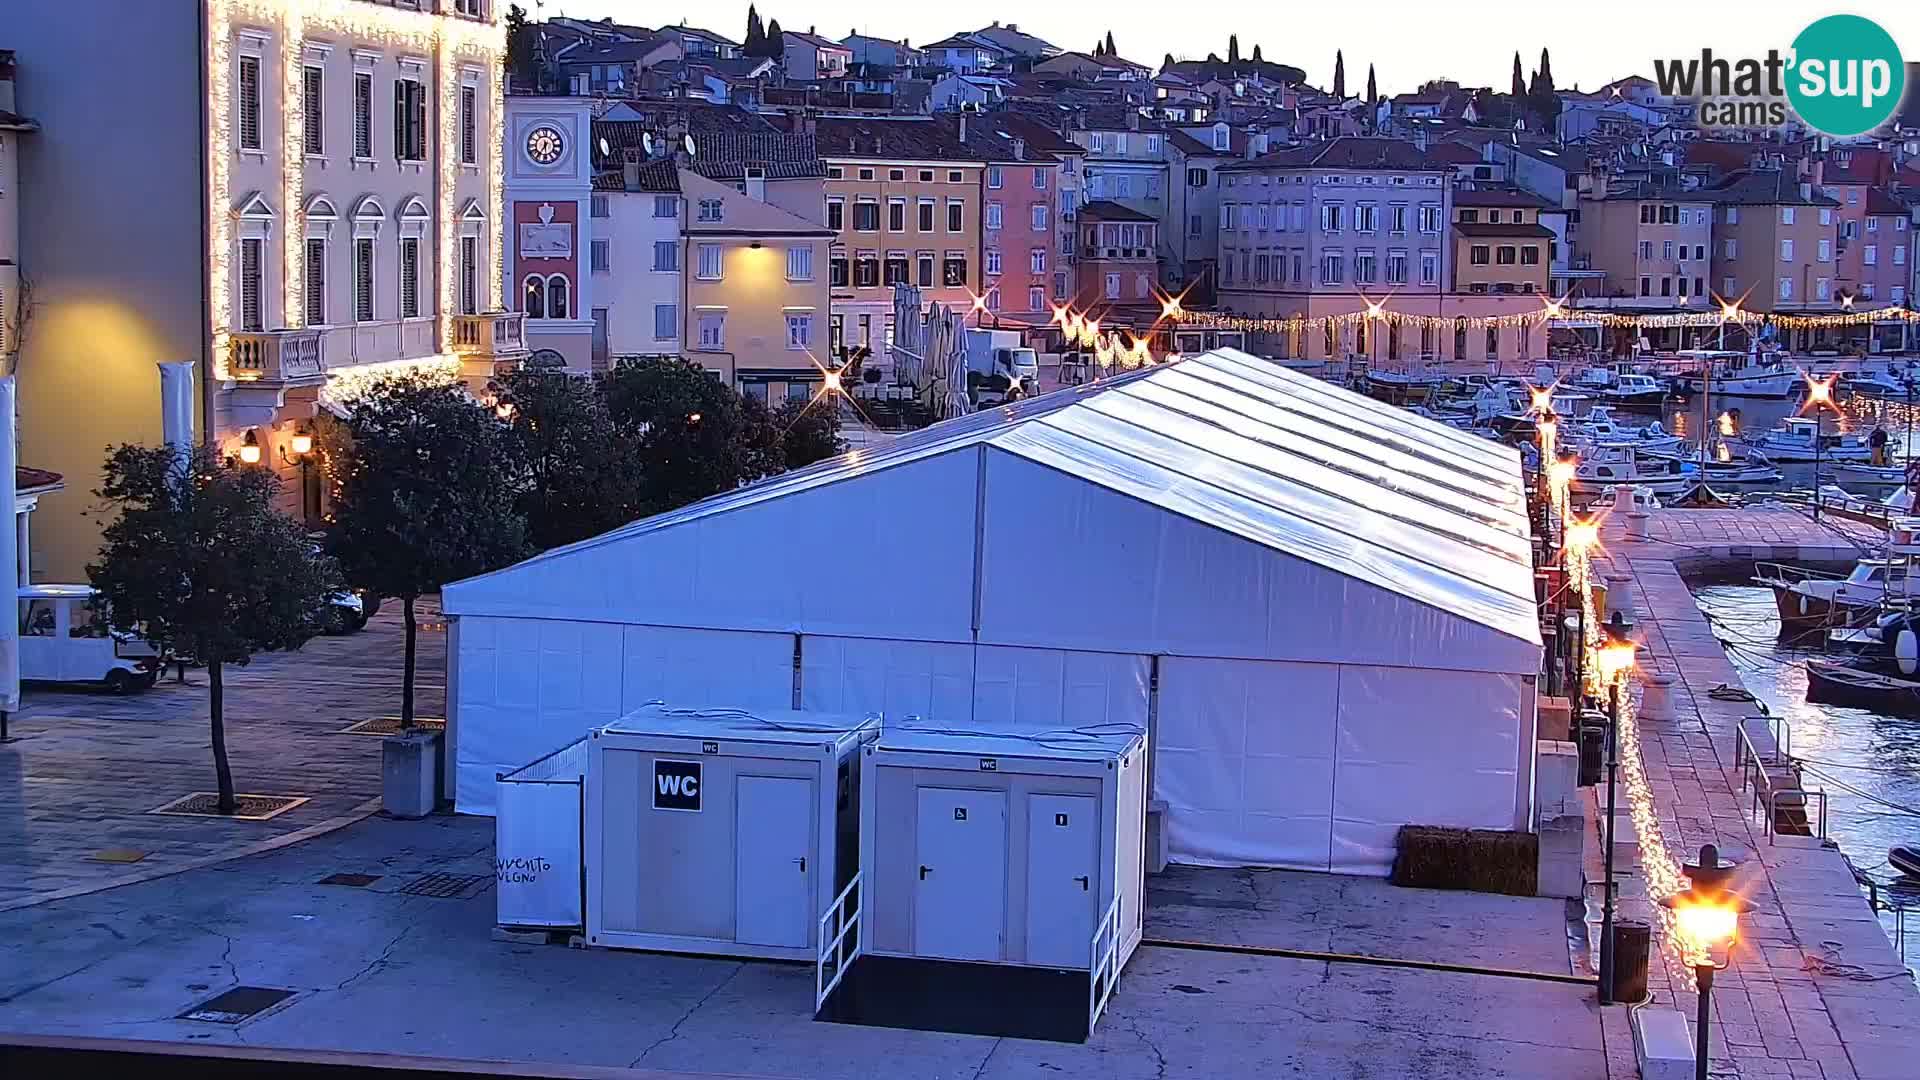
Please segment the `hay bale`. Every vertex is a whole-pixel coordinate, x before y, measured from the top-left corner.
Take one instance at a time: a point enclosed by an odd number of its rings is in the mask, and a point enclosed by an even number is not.
[[[1389,881],[1399,886],[1531,896],[1537,894],[1538,838],[1531,833],[1499,830],[1474,830],[1432,826],[1410,825],[1398,829],[1397,852]]]

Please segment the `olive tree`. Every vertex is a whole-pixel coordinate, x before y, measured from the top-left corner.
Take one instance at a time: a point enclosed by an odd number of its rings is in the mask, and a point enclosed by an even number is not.
[[[123,445],[110,452],[98,495],[117,516],[105,527],[99,559],[86,568],[91,582],[100,591],[106,620],[114,630],[140,634],[162,652],[195,658],[207,668],[211,735],[220,814],[238,810],[225,739],[223,670],[227,664],[246,665],[255,652],[299,647],[319,630],[316,614],[342,586],[333,562],[317,552],[298,523],[275,507],[279,479],[267,467],[235,465],[202,448],[183,455],[172,449]]]
[[[376,381],[352,405],[344,421],[324,427],[321,444],[334,485],[328,544],[351,584],[376,596],[400,598],[404,612],[404,657],[401,724],[410,729],[415,717],[416,600],[450,582],[505,566],[528,553],[527,525],[519,507],[524,470],[513,433],[494,411],[474,400],[460,385],[420,374],[406,374]]]

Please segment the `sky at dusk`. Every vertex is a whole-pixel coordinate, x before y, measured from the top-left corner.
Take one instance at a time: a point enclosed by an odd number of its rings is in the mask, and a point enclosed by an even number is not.
[[[763,19],[779,18],[785,30],[816,30],[838,41],[852,31],[924,44],[998,20],[1012,22],[1062,48],[1086,51],[1111,29],[1120,55],[1156,67],[1167,52],[1185,60],[1226,53],[1228,33],[1238,32],[1243,56],[1258,42],[1266,59],[1304,68],[1311,83],[1330,85],[1336,48],[1344,50],[1349,93],[1364,93],[1368,64],[1376,65],[1381,93],[1407,92],[1434,76],[1506,89],[1516,49],[1530,72],[1547,46],[1557,86],[1590,88],[1627,74],[1651,74],[1654,56],[1697,57],[1702,46],[1734,58],[1785,48],[1805,25],[1825,13],[1848,12],[1875,19],[1893,35],[1908,60],[1920,59],[1920,5],[1911,0],[1855,0],[1843,6],[1760,0],[1748,3],[1609,0],[1553,4],[1504,0],[1470,3],[1445,0],[1227,1],[1209,3],[1079,2],[955,4],[905,4],[884,0],[767,0],[757,6]],[[744,35],[746,3],[723,0],[702,3],[613,0],[517,0],[535,17],[561,14],[649,25],[683,21],[740,38]]]

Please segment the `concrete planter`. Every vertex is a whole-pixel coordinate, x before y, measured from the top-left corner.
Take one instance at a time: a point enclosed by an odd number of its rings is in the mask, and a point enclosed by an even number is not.
[[[390,816],[411,819],[423,818],[434,811],[437,800],[437,780],[441,734],[433,731],[415,730],[395,734],[383,740],[383,807]]]

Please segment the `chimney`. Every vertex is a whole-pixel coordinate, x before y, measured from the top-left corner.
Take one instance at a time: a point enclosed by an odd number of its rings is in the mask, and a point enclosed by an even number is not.
[[[625,155],[623,162],[623,189],[630,192],[638,191],[640,187],[641,161],[638,152],[628,150]]]
[[[1800,198],[1804,201],[1810,201],[1813,193],[1813,185],[1810,181],[1802,180],[1798,186]]]
[[[17,112],[15,93],[15,55],[13,50],[0,49],[0,112]]]
[[[1007,23],[1006,29],[1012,32],[1019,32],[1019,26],[1015,23]]]
[[[766,176],[764,167],[748,166],[745,171],[745,178],[746,196],[761,202],[766,202]]]
[[[1129,108],[1127,111],[1127,126],[1129,131],[1139,131],[1141,117],[1137,109]]]
[[[968,142],[968,108],[963,104],[959,112],[958,121],[958,140],[962,145]]]
[[[1011,139],[1014,159],[1021,161],[1025,160],[1025,141],[1023,137],[1015,136]]]

